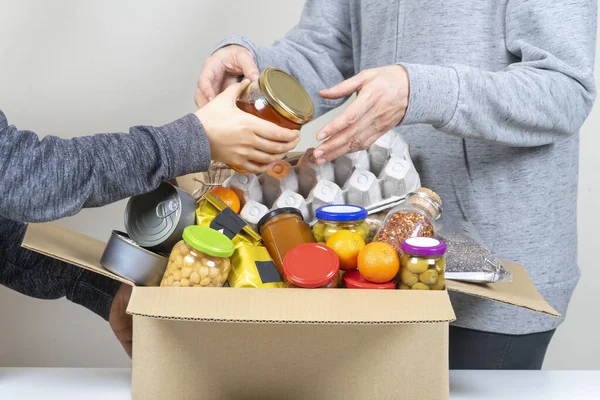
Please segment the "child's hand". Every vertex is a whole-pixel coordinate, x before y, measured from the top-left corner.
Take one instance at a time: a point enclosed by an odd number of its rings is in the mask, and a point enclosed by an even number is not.
[[[195,113],[202,123],[209,141],[212,159],[221,162],[239,167],[249,173],[265,172],[269,165],[281,159],[298,144],[300,132],[295,130],[286,129],[242,111],[236,105],[236,101],[250,82],[245,81],[230,86],[222,93]]]

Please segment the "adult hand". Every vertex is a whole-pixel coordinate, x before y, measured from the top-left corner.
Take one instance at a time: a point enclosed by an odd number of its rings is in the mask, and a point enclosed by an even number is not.
[[[211,159],[239,167],[249,173],[257,173],[266,171],[269,165],[281,159],[299,143],[300,131],[283,128],[240,110],[236,105],[236,100],[251,81],[245,81],[231,85],[225,91],[195,113],[203,125],[210,145]]]
[[[204,64],[203,69],[198,79],[198,88],[195,98],[196,105],[201,108],[220,93],[233,84],[239,82],[241,77],[245,77],[253,81],[257,80],[259,76],[259,70],[250,51],[244,47],[237,45],[231,45],[220,49],[207,59]]]
[[[354,102],[340,115],[324,126],[317,135],[318,140],[329,139],[315,149],[314,155],[319,165],[337,158],[344,154],[351,153],[369,148],[377,139],[401,122],[407,109],[409,97],[409,80],[407,72],[403,66],[394,65],[365,70],[353,77],[329,89],[320,92],[321,97],[328,99],[339,99],[360,91]]]
[[[132,355],[132,339],[133,325],[132,316],[127,314],[126,311],[132,292],[132,287],[126,284],[122,283],[114,297],[109,315],[109,324],[113,331],[113,332],[130,358]]]

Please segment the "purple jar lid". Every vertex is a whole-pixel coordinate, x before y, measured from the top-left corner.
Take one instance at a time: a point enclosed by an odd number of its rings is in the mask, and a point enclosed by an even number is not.
[[[402,252],[413,255],[428,257],[437,257],[442,256],[446,253],[447,247],[446,243],[438,239],[425,237],[412,237],[414,238],[409,238],[402,242],[401,247]]]

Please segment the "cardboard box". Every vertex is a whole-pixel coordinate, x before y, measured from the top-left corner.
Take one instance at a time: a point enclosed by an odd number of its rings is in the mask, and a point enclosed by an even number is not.
[[[446,291],[389,291],[334,289],[250,289],[208,288],[198,289],[135,287],[128,308],[134,319],[133,378],[132,384],[133,398],[146,400],[231,399],[383,399],[442,400],[449,398],[448,347],[448,326],[456,318]],[[127,283],[131,283],[102,269],[99,262],[105,243],[51,224],[31,224],[22,245],[34,251],[68,262]],[[507,303],[559,317],[536,290],[522,266],[506,263],[513,274],[513,283],[478,285],[447,281],[448,289]]]

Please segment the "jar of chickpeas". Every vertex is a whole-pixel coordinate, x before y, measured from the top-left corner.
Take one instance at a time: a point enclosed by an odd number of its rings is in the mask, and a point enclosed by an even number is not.
[[[415,237],[404,240],[401,245],[402,253],[400,257],[400,264],[401,268],[399,289],[426,290],[445,290],[444,274],[445,270],[445,260],[444,256],[448,246],[442,241],[434,238],[426,237]]]
[[[235,249],[233,242],[225,235],[208,227],[198,226],[188,226],[183,233],[183,240],[177,243],[171,252],[167,267],[160,286],[165,287],[220,287],[225,284],[231,269],[230,259]]]

